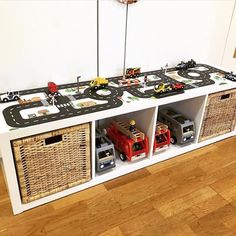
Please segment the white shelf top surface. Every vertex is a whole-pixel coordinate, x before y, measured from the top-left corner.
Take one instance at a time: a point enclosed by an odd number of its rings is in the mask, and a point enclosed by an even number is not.
[[[131,94],[125,91],[122,97],[123,105],[116,108],[109,109],[72,117],[49,122],[26,127],[20,128],[16,128],[8,126],[3,115],[3,110],[8,107],[14,105],[20,105],[17,101],[5,103],[0,103],[0,134],[5,135],[7,134],[10,135],[10,139],[27,136],[52,130],[75,125],[82,123],[89,122],[102,119],[119,115],[135,111],[146,109],[153,107],[175,102],[192,98],[202,96],[221,91],[228,90],[236,88],[236,82],[234,82],[227,80],[226,83],[221,84],[216,81],[215,84],[209,85],[203,87],[199,87],[187,90],[183,93],[178,94],[161,98],[140,98],[131,102],[127,99]],[[51,114],[58,112],[56,108],[51,105],[47,107],[41,107],[44,109],[51,109]],[[42,94],[33,94],[36,96],[41,97],[45,96]],[[25,117],[28,115],[21,112],[21,117]],[[211,75],[212,79],[215,75]],[[87,102],[94,102],[92,101],[84,101]]]

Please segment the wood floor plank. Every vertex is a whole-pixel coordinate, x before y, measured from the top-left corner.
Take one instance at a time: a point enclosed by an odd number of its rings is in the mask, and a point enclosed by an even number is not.
[[[191,207],[191,212],[196,215],[196,216],[200,218],[204,216],[209,214],[209,213],[213,212],[218,209],[228,204],[228,203],[224,198],[217,194],[209,198],[204,201],[200,202],[197,204]]]
[[[176,165],[183,164],[189,161],[195,161],[195,158],[197,158],[199,162],[201,158],[202,160],[206,154],[213,152],[214,152],[219,148],[215,145],[213,144],[206,147],[201,148],[185,154],[181,155],[181,158],[178,158],[179,156],[176,157],[166,161],[159,163],[157,164],[159,165],[154,165],[147,167],[147,169],[151,174],[170,168],[174,168]]]
[[[6,229],[2,229],[1,231],[0,229],[0,235],[3,236],[10,236],[10,232]]]
[[[220,180],[225,178],[236,173],[236,160],[234,161],[229,163],[225,163],[227,164],[223,166],[222,165],[220,169],[217,169],[213,171],[210,173],[205,173],[207,174],[205,179],[205,183],[209,185],[215,183],[216,181],[220,181]]]
[[[209,187],[206,187],[186,195],[180,198],[178,198],[163,205],[157,208],[163,216],[164,217],[166,218],[172,216],[181,212],[196,205],[205,200],[217,195],[218,194]]]
[[[108,190],[110,190],[121,186],[143,178],[150,175],[150,172],[146,169],[143,169],[136,171],[127,175],[125,175],[121,178],[117,178],[115,179],[104,183],[105,188]]]
[[[235,234],[236,234],[236,216],[231,219],[225,222],[224,221],[224,225],[228,228]]]
[[[89,199],[75,203],[70,205],[66,208],[60,208],[55,211],[54,218],[52,214],[47,220],[48,223],[45,227],[46,232],[52,232],[59,227],[66,227],[70,226],[71,228],[78,227],[83,231],[83,227],[87,227],[93,224],[93,222],[99,222],[102,217],[110,217],[111,215],[115,215],[119,213],[120,209],[119,203],[115,200],[110,192],[105,192],[97,195]],[[108,229],[106,228],[104,231]]]
[[[120,228],[124,234],[125,235],[145,235],[145,228],[148,227],[158,225],[162,222],[163,222],[163,218],[157,210],[153,210],[149,212],[140,216],[130,219],[132,220],[127,219],[127,222],[123,223],[125,224],[120,225]]]
[[[224,206],[205,216],[200,218],[200,219],[190,224],[190,226],[194,232],[198,235],[202,236],[209,235],[225,235],[230,236],[235,234],[228,228],[223,224],[236,216],[236,208],[231,205],[232,204],[228,204]]]
[[[124,235],[120,229],[120,227],[115,227],[113,228],[108,230],[98,235],[99,236],[124,236]]]
[[[236,196],[236,175],[234,174],[232,175],[230,175],[224,178],[219,180],[212,184],[211,185],[212,188],[227,200],[231,202]]]
[[[86,235],[96,235],[105,231],[109,229],[109,228],[113,228],[122,224],[133,218],[141,217],[143,215],[153,210],[154,209],[150,201],[146,200],[145,200],[129,207],[121,210],[115,214],[105,215],[105,216],[101,214],[100,217],[95,220],[91,220],[88,224],[83,224],[83,230]]]
[[[9,201],[5,203],[0,203],[0,228],[13,228],[18,225],[25,225],[30,224],[33,222],[41,221],[39,220],[46,215],[51,214],[55,211],[54,210],[50,204],[44,205],[25,212],[21,214],[14,216],[12,211],[10,201]]]
[[[96,186],[95,186],[92,188],[87,189],[78,193],[76,193],[67,197],[60,199],[56,201],[52,202],[52,205],[55,210],[65,207],[66,207],[71,204],[73,204],[80,201],[89,199],[99,194],[107,191],[103,184],[101,184]]]
[[[176,184],[172,182],[170,177],[172,172],[168,171],[162,171],[164,172],[154,174],[143,178],[141,180],[135,181],[130,183],[111,190],[111,192],[116,200],[120,203],[122,208],[125,208],[131,205],[146,200],[144,199],[148,199],[153,196],[172,189],[177,186]]]

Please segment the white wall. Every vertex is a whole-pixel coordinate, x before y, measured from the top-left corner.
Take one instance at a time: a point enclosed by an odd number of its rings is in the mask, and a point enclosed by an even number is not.
[[[230,30],[228,38],[224,55],[223,60],[222,66],[230,71],[232,71],[233,70],[236,74],[236,58],[233,58],[234,52],[236,48],[236,9],[235,9]]]
[[[234,0],[200,0],[182,1],[164,0],[160,1],[148,0],[141,0],[137,3],[129,6],[128,31],[127,60],[127,66],[141,66],[143,71],[158,68],[165,65],[168,61],[169,65],[174,65],[183,59],[187,60],[193,58],[198,61],[213,64],[220,65],[231,15],[234,3]],[[101,71],[105,76],[109,76],[122,73],[123,60],[124,30],[125,6],[116,4],[111,1],[105,0],[101,0],[101,20],[102,24],[101,33],[101,56],[102,60]]]
[[[0,1],[0,93],[10,89],[22,89],[42,86],[46,86],[48,81],[53,81],[58,84],[75,81],[77,75],[82,75],[87,81],[96,75],[96,0],[51,1],[47,0],[36,1],[32,0],[18,1]],[[234,0],[193,0],[189,1],[169,0],[141,0],[136,4],[129,6],[129,22],[127,57],[127,66],[141,66],[143,70],[156,69],[168,62],[173,65],[183,59],[187,60],[193,58],[199,61],[219,65],[222,58],[223,50],[232,11]],[[107,76],[122,74],[125,18],[125,5],[120,4],[117,0],[100,0],[100,76]]]
[[[41,86],[47,86],[47,81],[54,81],[59,84],[69,82],[75,82],[77,74],[88,78],[96,76],[96,0],[64,1],[44,1],[0,1],[0,92],[4,92],[9,89],[20,89]]]

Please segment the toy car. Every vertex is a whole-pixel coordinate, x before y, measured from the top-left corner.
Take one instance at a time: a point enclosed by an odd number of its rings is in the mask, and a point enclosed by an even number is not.
[[[171,88],[170,84],[161,83],[157,85],[154,87],[154,92],[158,94],[160,93],[164,93],[169,91],[173,89]]]
[[[172,91],[173,90],[179,90],[184,89],[185,85],[184,87],[184,84],[180,83],[175,83],[171,84]]]
[[[113,143],[104,135],[101,131],[97,129],[96,132],[96,170],[97,172],[101,172],[115,167],[116,166],[115,161],[115,151]]]
[[[190,143],[188,142],[193,142],[195,137],[195,126],[194,122],[189,119],[186,118],[181,114],[169,108],[165,109],[160,109],[158,115],[158,120],[167,125],[170,130],[171,135],[171,139],[170,140],[172,144],[177,144],[175,143],[181,144]]]
[[[186,69],[188,68],[188,66],[186,62],[182,61],[176,66],[176,68],[177,70]]]
[[[108,85],[108,80],[104,78],[100,77],[98,77],[96,78],[90,82],[90,88],[94,89],[95,90],[101,89],[107,87]]]
[[[126,78],[132,78],[136,77],[140,74],[141,70],[141,68],[139,67],[135,67],[137,68],[127,68],[126,71]]]
[[[19,91],[8,91],[7,93],[0,96],[1,101],[4,102],[15,101],[20,99]]]
[[[148,153],[148,140],[147,136],[136,128],[136,126],[134,129],[130,130],[130,125],[125,122],[115,122],[115,121],[111,123],[111,125],[105,130],[107,130],[107,134],[114,144],[117,151],[119,152],[120,158],[123,161],[127,160],[132,161],[140,159],[146,157]]]
[[[236,81],[236,75],[234,74],[232,73],[234,72],[227,72],[229,73],[225,73],[225,78],[232,81]]]
[[[192,59],[191,60],[187,62],[181,61],[181,63],[179,63],[176,67],[177,70],[182,70],[190,68],[194,68],[196,66],[196,62]]]
[[[185,84],[179,83],[160,83],[160,84],[155,86],[154,88],[154,92],[156,95],[164,93],[167,93],[173,91],[178,91],[179,89],[179,91],[183,90],[185,86],[183,85]]]

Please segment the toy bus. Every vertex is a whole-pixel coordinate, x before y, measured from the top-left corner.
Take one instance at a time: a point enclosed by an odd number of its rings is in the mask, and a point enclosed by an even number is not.
[[[115,161],[115,151],[113,143],[108,138],[108,137],[99,130],[97,128],[96,133],[96,170],[97,172],[101,172],[115,167],[116,166]]]
[[[114,144],[116,149],[119,153],[120,159],[123,161],[127,160],[129,161],[133,161],[146,157],[148,153],[148,137],[143,133],[136,128],[133,127],[131,131],[129,124],[125,122],[115,122],[115,121],[111,123],[111,125],[105,130],[107,130],[107,134]]]
[[[191,142],[193,142],[195,137],[195,126],[194,122],[189,119],[188,119],[178,112],[172,109],[168,108],[166,109],[160,109],[158,115],[158,120],[163,123],[167,125],[170,130],[171,135],[171,139],[170,140],[172,144],[183,144]]]

